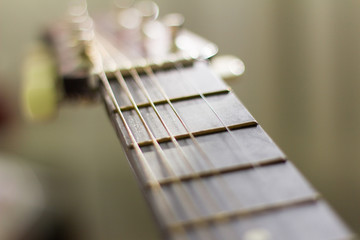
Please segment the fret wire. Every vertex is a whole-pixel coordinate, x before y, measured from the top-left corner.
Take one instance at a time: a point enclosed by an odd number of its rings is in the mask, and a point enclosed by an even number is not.
[[[140,147],[137,143],[135,137],[128,124],[117,102],[116,98],[104,71],[103,64],[103,60],[100,54],[95,47],[91,45],[88,51],[92,51],[88,56],[92,56],[92,60],[95,68],[100,68],[100,73],[98,75],[105,88],[107,93],[111,99],[111,100],[117,111],[133,144],[136,153],[139,159],[139,161],[142,166],[141,171],[145,174],[147,179],[154,179],[150,187],[162,199],[165,206],[168,210],[167,212],[171,215],[172,219],[176,220],[177,218],[176,214],[172,208],[163,191],[163,189],[157,180],[154,173],[151,168],[148,164],[144,155]],[[190,239],[186,233],[186,229],[180,225],[177,230],[183,233],[186,239]],[[158,206],[160,204],[155,202]]]
[[[186,131],[189,135],[196,147],[198,149],[202,156],[211,167],[212,165],[213,171],[213,176],[218,176],[218,178],[223,184],[227,192],[230,197],[226,200],[231,199],[237,199],[237,202],[240,202],[238,198],[230,188],[224,179],[221,172],[216,169],[216,168],[206,153],[202,148],[192,132],[190,130],[172,103],[165,91],[160,84],[151,67],[147,66],[143,68],[146,73],[157,87],[157,88],[161,93],[162,95],[166,100],[168,104],[171,108]],[[238,235],[234,228],[230,226],[228,227],[230,231],[234,233],[234,235]],[[230,223],[231,219],[229,218],[224,218],[223,220]],[[201,177],[198,173],[197,176]],[[200,93],[199,96],[201,96]]]
[[[237,198],[235,194],[228,188],[228,186],[224,180],[221,172],[217,171],[215,167],[210,159],[195,138],[193,134],[183,120],[175,108],[164,90],[161,86],[153,72],[151,67],[143,67],[144,70],[150,78],[160,91],[165,100],[170,106],[173,111],[183,126],[194,143],[201,153],[201,154],[209,164],[213,166],[214,170],[212,171],[214,176],[218,176],[221,181],[223,182],[226,189],[231,197],[228,198]],[[130,74],[138,85],[150,104],[164,127],[166,131],[169,135],[171,140],[175,145],[177,149],[184,159],[186,161],[187,161],[190,168],[193,171],[192,176],[194,179],[198,179],[203,180],[199,174],[193,168],[190,163],[185,154],[178,143],[176,139],[167,126],[165,122],[158,111],[148,92],[143,84],[139,75],[135,68],[130,68]],[[129,61],[126,56],[125,56],[113,46],[105,39],[103,37],[103,42],[114,52],[116,52],[118,57],[121,57],[123,61]],[[178,181],[178,176],[174,177],[176,178],[172,178],[173,183]],[[133,107],[137,108],[137,105],[133,103]],[[117,73],[121,71],[116,71],[115,76]],[[212,200],[211,193],[210,195],[209,195]],[[198,96],[202,96],[199,93]]]
[[[210,170],[197,173],[202,177],[205,177],[214,176],[220,172],[221,174],[226,173],[249,169],[253,168],[253,165],[248,163],[244,163],[246,164],[242,164],[216,169],[218,170]],[[273,158],[275,159],[270,159],[260,160],[259,162],[259,166],[266,166],[274,164],[283,163],[287,161],[282,158]],[[165,178],[157,181],[160,183],[158,184],[163,185],[167,185],[172,183],[175,181],[171,178]],[[195,179],[192,174],[181,175],[180,177],[182,181],[187,181]]]
[[[222,127],[217,127],[215,128],[207,129],[198,131],[190,132],[193,136],[202,136],[211,134],[218,133],[226,131],[226,128]],[[256,126],[258,122],[252,121],[251,122],[241,123],[239,124],[229,125],[228,128],[233,130],[234,129],[238,129],[247,127]],[[184,133],[186,134],[181,134],[173,136],[177,139],[182,139],[191,138],[191,137],[189,133]],[[170,137],[163,137],[161,138],[157,138],[157,141],[160,143],[170,142],[171,141]],[[150,145],[152,144],[151,140],[144,140],[146,141],[138,142],[138,143],[141,147]],[[133,145],[129,145],[130,148]]]
[[[97,74],[103,83],[107,92],[110,97],[112,102],[117,110],[117,115],[118,113],[125,126],[126,130],[130,136],[130,140],[137,142],[131,130],[127,124],[126,120],[123,115],[115,97],[113,90],[107,78],[103,68],[102,67],[102,71],[98,71]],[[308,202],[317,201],[319,197],[315,197],[312,199],[297,199],[293,201],[289,202],[280,202],[269,205],[260,206],[258,209],[251,209],[256,212],[260,212],[265,211],[271,209],[276,209],[294,205],[301,204]],[[208,221],[212,223],[215,222],[211,219],[203,221],[200,217],[200,219],[194,219],[194,222],[179,222],[179,224],[175,224],[170,226],[172,230],[179,231],[185,233],[184,237],[189,238],[185,229],[189,228],[193,228],[194,226],[198,226],[207,225]],[[251,214],[249,209],[245,209],[243,212],[239,211],[236,213],[229,213],[230,215],[234,215],[241,216]],[[142,155],[146,165],[146,159],[139,145],[137,147],[133,144],[139,151],[135,151],[137,155]],[[224,218],[220,215],[226,215],[226,213],[215,216],[216,221],[220,220],[220,221]],[[150,167],[148,165],[150,172],[155,176]],[[152,188],[156,189],[156,182]],[[165,199],[165,203],[167,203],[165,195],[162,195]],[[146,171],[146,167],[143,167],[143,170]],[[159,190],[162,190],[161,186],[159,186]],[[94,63],[99,63],[95,61],[94,61]],[[156,180],[156,176],[154,179]],[[96,66],[97,64],[93,65]]]
[[[173,111],[185,129],[205,160],[214,167],[214,171],[216,176],[220,176],[221,181],[224,181],[224,186],[227,186],[227,189],[231,195],[230,200],[232,197],[237,198],[230,190],[227,185],[223,179],[222,174],[218,171],[216,169],[212,162],[200,145],[193,134],[183,120],[175,108],[164,90],[161,86],[151,68],[152,67],[146,66],[148,67],[143,67],[144,70],[150,78],[160,91],[162,95]],[[130,73],[137,84],[141,89],[152,107],[159,118],[161,122],[170,136],[172,142],[180,149],[181,148],[173,134],[172,134],[160,115],[156,108],[140,78],[135,68],[130,69]],[[113,46],[104,38],[102,38],[103,42],[107,44],[107,46],[111,48],[111,50],[117,53],[117,56],[123,58],[120,60],[124,61],[129,62],[128,58],[125,56]],[[195,173],[194,173],[195,178],[202,178]],[[133,107],[137,108],[137,105],[133,103]],[[203,95],[197,94],[201,97]],[[120,71],[115,71],[120,73]]]
[[[213,197],[210,190],[208,188],[204,181],[204,180],[196,171],[191,165],[191,161],[187,158],[184,152],[176,139],[168,127],[155,106],[145,87],[141,81],[140,77],[136,70],[134,68],[130,70],[130,72],[133,78],[149,102],[156,113],[159,119],[163,125],[165,129],[169,135],[171,139],[171,140],[176,147],[178,151],[193,173],[193,178],[196,179],[200,180],[200,184],[201,184],[203,188],[200,188],[203,193],[203,189],[207,190],[206,191],[206,195],[209,197],[207,200],[211,201],[211,205],[216,208],[217,208],[217,211],[221,211],[221,207]],[[176,180],[176,182],[178,178],[181,182],[181,180],[177,175]],[[225,235],[229,234],[229,232],[226,232]],[[206,200],[206,204],[208,203]]]
[[[170,101],[173,102],[188,100],[197,98],[201,98],[202,97],[198,94],[192,94],[194,95],[190,95],[184,96],[171,98]],[[222,94],[226,94],[230,92],[230,89],[222,89],[224,90],[220,90],[209,92],[202,93],[205,95],[203,96],[209,96]],[[128,105],[130,106],[125,106],[121,107],[122,112],[123,111],[127,111],[132,110],[134,109],[132,105]],[[136,105],[140,108],[152,106],[148,102],[146,103],[140,103]],[[157,100],[152,102],[156,105],[161,104],[165,104],[168,102],[165,100]],[[116,111],[115,109],[114,111]]]
[[[226,126],[224,122],[207,100],[206,98],[205,100],[204,94],[199,91],[194,85],[195,84],[190,83],[200,96],[206,103],[209,107],[214,113],[226,130],[231,136],[235,141],[240,148],[242,148],[241,144],[239,144],[239,143],[228,127]],[[258,169],[256,168],[260,167],[260,165],[256,163],[252,163],[254,171],[258,174],[259,174]],[[181,73],[179,66],[183,66],[182,65],[181,63],[174,63],[175,66],[177,70]],[[260,173],[260,179],[264,180],[262,175]],[[276,219],[276,221],[279,221],[279,219]],[[264,195],[263,192],[262,195]],[[151,67],[150,69],[152,70]]]
[[[212,205],[216,205],[216,200],[211,196],[211,192],[206,186],[201,177],[195,170],[191,165],[191,161],[187,158],[181,147],[161,116],[157,109],[148,92],[143,84],[141,79],[135,67],[130,69],[130,74],[147,99],[149,103],[155,112],[164,127],[166,131],[169,135],[172,143],[176,146],[177,150],[185,161],[193,173],[192,174],[193,178],[201,180],[200,182],[207,191],[208,199],[212,201]],[[169,99],[169,98],[158,82],[157,84],[156,84],[161,91],[168,104],[169,104],[179,120],[192,139],[195,144],[202,153],[203,157],[215,168],[211,161],[203,150],[198,142],[193,135],[189,130],[185,123],[178,113]],[[229,189],[222,176],[221,173],[214,169],[214,176],[218,176],[221,181],[223,182],[226,189],[231,195],[230,199],[237,198],[233,192]],[[104,43],[107,43],[108,47],[111,47],[113,51],[123,58],[123,60],[128,61],[126,57],[114,47],[103,38]],[[179,182],[181,185],[182,183],[178,176],[172,177],[173,183]],[[133,98],[132,102],[134,109],[138,107]],[[114,75],[120,74],[121,76],[121,71],[116,71]],[[149,75],[148,70],[149,69],[143,68],[145,72]],[[221,206],[217,206],[218,210],[221,211]],[[230,232],[234,231],[230,227]],[[122,82],[126,85],[125,81]],[[224,234],[227,235],[228,231]],[[150,68],[150,69],[152,73],[152,69]],[[153,75],[151,78],[155,76]]]
[[[146,73],[157,87],[170,106],[173,111],[174,112],[181,123],[197,148],[200,152],[202,156],[207,162],[209,164],[213,167],[214,174],[215,176],[219,176],[221,177],[219,179],[223,182],[226,187],[226,189],[231,197],[230,198],[231,200],[233,196],[234,198],[239,200],[236,196],[229,188],[222,176],[221,172],[217,170],[210,158],[202,148],[200,144],[197,140],[194,135],[181,117],[180,115],[170,100],[164,89],[163,89],[158,80],[151,67],[147,66],[144,69]],[[201,96],[200,93],[199,96]]]
[[[188,166],[194,173],[193,173],[195,178],[197,178],[201,179],[201,177],[197,174],[195,170],[191,164],[191,162],[186,156],[186,155],[179,144],[173,133],[172,133],[157,109],[147,91],[145,87],[141,81],[140,77],[134,68],[130,70],[132,76],[136,83],[140,88],[143,93],[146,97],[161,122],[169,136],[171,140],[171,141],[176,147],[181,156]],[[212,199],[211,194],[210,195],[208,191],[207,194],[210,198],[215,204],[215,200]]]
[[[213,107],[206,98],[192,82],[190,81],[185,80],[184,74],[182,70],[183,69],[183,65],[180,63],[175,63],[174,61],[174,65],[177,70],[182,77],[183,80],[187,82],[190,86],[194,88],[201,97],[202,99],[214,114],[219,121],[220,121],[221,125],[225,128],[227,133],[229,133],[231,137],[239,148],[242,149],[244,149],[243,145],[242,145],[234,135],[231,130],[225,123],[218,113],[217,113]],[[251,162],[251,163],[253,166],[253,167],[255,171],[259,165],[258,163]],[[241,151],[245,154],[247,154],[246,151]],[[261,177],[262,178],[264,177],[259,173],[258,173]]]
[[[151,130],[147,124],[140,111],[136,104],[136,103],[129,89],[128,88],[124,78],[119,70],[115,70],[114,74],[116,78],[128,97],[134,108],[141,121],[153,143],[153,144],[159,155],[168,172],[173,176],[177,183],[179,183],[179,186],[182,191],[182,192],[190,204],[192,209],[193,210],[191,211],[196,213],[196,215],[200,215],[200,213],[197,209],[195,204],[194,201],[190,195],[186,190],[180,179],[176,175],[173,171],[171,167],[168,163],[166,158],[167,158],[165,154],[156,139]],[[98,42],[99,47],[100,47],[104,54],[111,58],[110,54],[109,53],[103,45]],[[214,237],[206,232],[207,238],[205,239],[213,239]],[[111,60],[116,66],[116,62],[112,59]]]
[[[250,209],[243,209],[236,211],[228,212],[224,212],[217,214],[209,216],[203,218],[195,219],[188,221],[180,222],[171,226],[168,228],[176,230],[180,226],[184,227],[197,225],[201,224],[201,225],[207,222],[211,223],[212,222],[219,222],[224,220],[224,218],[237,218],[249,215],[260,213],[267,211],[282,209],[288,207],[296,206],[304,204],[314,203],[321,199],[321,194],[315,194],[314,196],[303,198],[297,199],[290,201],[279,202],[268,205],[263,205],[254,207]]]
[[[132,142],[135,147],[135,151],[138,156],[142,169],[138,169],[149,179],[156,179],[153,183],[152,188],[154,192],[160,192],[159,196],[163,199],[167,209],[170,215],[172,215],[173,219],[177,220],[176,214],[172,208],[170,207],[171,205],[167,199],[163,190],[156,178],[152,170],[148,164],[144,155],[139,145],[136,146],[136,141],[135,137],[130,128],[118,104],[115,96],[105,72],[104,67],[104,60],[98,48],[94,46],[97,42],[95,40],[96,35],[94,35],[87,43],[86,53],[89,59],[92,64],[92,70],[94,75],[98,75],[106,90],[113,104],[118,111],[118,113]],[[184,227],[180,226],[177,229],[182,232],[185,238],[190,239]],[[87,9],[83,14],[88,16]],[[155,202],[158,206],[160,204]]]
[[[163,89],[157,80],[151,68],[152,67],[143,67],[143,68],[147,74],[148,75],[149,75],[153,82],[155,82],[158,88],[161,92],[166,101],[170,106],[173,111],[185,129],[196,146],[200,151],[203,156],[207,161],[209,163],[213,166],[214,166],[212,162],[204,151],[201,147],[200,145],[193,134],[186,125],[182,118],[180,116],[171,102],[165,91]],[[120,60],[127,62],[127,65],[131,66],[131,64],[127,57],[123,54],[105,39],[104,37],[100,36],[105,43],[110,47],[111,47],[113,51],[117,52],[118,54],[117,56],[123,58]],[[228,187],[224,180],[225,185],[233,197],[237,198],[231,191]],[[222,177],[221,173],[216,171],[216,175],[220,176],[220,180]],[[171,137],[173,142],[177,142],[175,138],[173,136],[169,136]],[[203,95],[202,94],[198,94],[198,96],[202,97]],[[153,102],[149,101],[151,105],[151,102],[153,106]],[[231,90],[227,88],[228,92]],[[136,68],[135,70],[135,71],[137,75]],[[133,104],[134,107],[137,106]],[[146,90],[144,86],[145,92]],[[155,108],[155,106],[152,107]]]
[[[121,111],[114,94],[109,83],[105,73],[103,72],[99,74],[99,77],[104,85],[108,95],[109,95],[116,109],[118,109],[118,113],[126,129],[126,130],[132,141],[137,155],[139,159],[147,179],[148,178],[153,179],[149,187],[162,198],[165,204],[167,209],[169,209],[173,219],[177,219],[175,212],[172,210],[171,205],[167,199],[166,198],[162,188],[160,184],[157,180],[154,173],[151,168],[147,162],[143,153],[139,145],[136,144],[136,141],[134,136],[122,112]],[[186,232],[185,228],[184,228],[180,226],[179,225],[178,230],[185,233]]]
[[[175,62],[173,62],[174,65],[177,70],[181,76],[183,81],[185,81],[196,90],[196,91],[201,97],[215,115],[216,117],[226,129],[226,130],[239,148],[239,149],[243,149],[242,143],[241,145],[238,140],[234,135],[231,130],[232,129],[229,129],[225,123],[206,98],[192,82],[191,80],[187,81],[185,80],[184,73],[182,70],[184,68],[183,64]],[[253,168],[252,168],[259,177],[262,182],[266,183],[266,179],[264,179],[264,177],[259,171],[260,166],[259,163],[250,162],[253,166]],[[261,195],[266,196],[263,191],[260,189],[257,191],[259,191]],[[281,221],[277,218],[273,219],[278,222],[280,222]],[[247,154],[246,151],[241,151],[245,154]]]
[[[227,132],[229,132],[231,135],[233,139],[234,137],[230,131],[230,130],[225,124],[220,117],[214,110],[212,107],[205,98],[203,94],[196,88],[193,85],[193,88],[197,91],[200,96],[206,103],[209,106],[216,116],[220,121],[225,128]],[[172,104],[169,104],[172,108],[175,113],[184,126],[184,127],[188,132],[191,137],[191,133],[189,130],[186,126],[184,122],[181,118]],[[144,71],[147,72],[148,76],[152,72],[153,73],[151,68],[150,68],[151,72],[149,72],[149,67],[144,67],[148,69]],[[204,153],[205,158],[207,157],[205,153],[200,146],[201,145],[198,145],[199,150]],[[252,163],[254,165],[253,168],[256,171],[254,172],[258,172],[256,168],[257,167],[256,164]],[[196,146],[197,139],[196,141],[195,137],[192,137],[193,140]],[[118,54],[124,58],[124,56],[126,61],[126,59],[127,58],[120,53]],[[134,101],[132,102],[134,107],[137,108],[136,104],[133,103],[136,101]],[[176,182],[180,181],[179,180],[178,177],[175,178]],[[231,192],[229,188],[230,195],[233,195],[237,198],[234,194],[231,194]],[[113,51],[117,51],[117,49],[113,47]],[[177,66],[179,65],[175,65],[177,70],[179,71],[178,67]],[[222,178],[221,173],[216,173],[219,174],[221,177],[220,179],[223,179]],[[228,189],[228,186],[225,182],[224,186],[227,186]],[[232,219],[227,219],[227,221],[230,221]],[[121,75],[120,71],[118,71],[120,74]],[[235,138],[236,139],[235,141],[237,142],[237,139]],[[210,160],[209,162],[211,163],[211,160],[209,159]],[[230,229],[233,230],[233,228]],[[109,45],[112,47],[110,44]],[[180,64],[182,63],[177,63]],[[195,138],[195,142],[194,140]]]

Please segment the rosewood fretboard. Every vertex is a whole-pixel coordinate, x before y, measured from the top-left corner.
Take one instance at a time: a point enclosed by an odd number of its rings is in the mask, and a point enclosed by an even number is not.
[[[113,79],[109,80],[114,95],[124,117],[142,153],[140,157],[116,108],[107,91],[103,87],[102,92],[107,110],[131,165],[140,183],[144,194],[165,237],[171,239],[207,239],[282,240],[313,240],[352,239],[352,235],[320,196],[289,161],[223,81],[211,73],[206,62],[197,62],[190,66],[157,71],[152,77],[148,74],[140,74],[140,80],[154,103],[153,107],[132,77],[124,78],[142,116],[156,140],[156,145],[149,134],[126,93],[117,80]],[[172,138],[154,110],[154,106],[172,134]],[[155,85],[153,77],[160,84],[166,95]],[[149,178],[149,170],[155,179]],[[143,169],[146,164],[149,169]]]

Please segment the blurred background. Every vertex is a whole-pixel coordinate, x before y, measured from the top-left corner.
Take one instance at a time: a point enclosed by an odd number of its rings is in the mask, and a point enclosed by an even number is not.
[[[323,195],[355,232],[360,233],[360,107],[360,1],[348,0],[306,0],[296,1],[274,0],[224,0],[220,1],[194,0],[190,1],[158,0],[161,13],[180,12],[186,17],[186,27],[218,44],[221,54],[232,54],[241,58],[246,64],[246,73],[240,80],[229,82],[231,86],[259,122],[293,162]],[[74,220],[77,229],[82,229],[81,234],[90,239],[154,239],[158,237],[151,218],[123,154],[116,136],[101,104],[89,106],[70,105],[62,106],[57,117],[51,121],[42,123],[28,123],[23,120],[20,112],[21,74],[23,60],[29,48],[45,27],[63,16],[67,6],[67,1],[47,0],[1,0],[0,5],[0,154],[1,163],[15,155],[21,166],[27,165],[44,179],[51,179],[47,191],[53,191],[64,201],[55,209],[71,209],[71,212],[62,211],[60,219]],[[112,8],[112,0],[88,0],[90,12]]]

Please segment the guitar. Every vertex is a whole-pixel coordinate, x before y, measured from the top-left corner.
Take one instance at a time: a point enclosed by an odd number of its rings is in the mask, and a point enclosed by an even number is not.
[[[172,14],[158,20],[158,7],[150,2],[141,2],[130,6],[118,6],[116,11],[93,18],[89,16],[85,4],[74,5],[69,11],[69,18],[52,27],[46,34],[46,46],[56,58],[55,68],[60,79],[62,93],[51,97],[47,107],[37,107],[32,92],[30,79],[28,86],[28,112],[33,116],[47,117],[59,97],[88,101],[102,100],[132,168],[164,239],[242,239],[246,240],[291,239],[354,239],[353,235],[335,214],[319,194],[304,178],[265,132],[226,84],[216,75],[209,61],[217,52],[216,45],[182,28],[183,18],[177,14]],[[46,91],[54,90],[56,81],[52,82],[40,95],[49,96]],[[234,72],[241,75],[242,65],[238,61]],[[236,60],[232,59],[223,65],[229,67]],[[45,71],[47,80],[52,77],[51,71]],[[49,68],[55,67],[48,62]]]

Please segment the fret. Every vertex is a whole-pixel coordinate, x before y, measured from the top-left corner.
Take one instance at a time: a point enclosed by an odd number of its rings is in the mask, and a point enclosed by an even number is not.
[[[246,163],[244,164],[234,165],[232,166],[214,169],[212,169],[205,171],[198,172],[186,175],[176,176],[182,181],[187,181],[196,179],[199,176],[203,178],[204,177],[214,176],[219,174],[239,171],[242,170],[246,170],[251,168],[255,168],[253,163]],[[288,161],[283,158],[274,158],[276,159],[272,159],[260,160],[256,162],[256,167],[261,167],[273,164],[282,163],[286,163],[284,162]],[[164,178],[157,181],[161,185],[166,185],[174,183],[178,180],[172,177],[167,177],[169,178]],[[151,186],[154,184],[150,182],[145,185]]]
[[[237,218],[245,216],[253,215],[268,211],[272,211],[283,208],[286,208],[298,205],[314,203],[321,199],[321,195],[315,194],[311,196],[290,201],[279,202],[272,204],[254,207],[242,210],[233,211],[229,212],[222,212],[209,216],[203,218],[193,219],[186,221],[173,224],[167,227],[172,230],[176,230],[180,228],[180,226],[185,227],[195,227],[199,225],[203,225],[205,223],[216,223],[221,222],[227,219]]]
[[[205,132],[220,128],[224,127],[211,110],[206,104],[204,100],[200,98],[193,99],[187,100],[172,103],[186,124],[191,132]],[[233,93],[227,93],[229,94],[212,95],[207,97],[207,99],[214,107],[217,112],[226,119],[226,124],[230,126],[234,125],[247,126],[256,124],[255,120]],[[187,132],[169,105],[165,104],[161,104],[156,106],[161,115],[167,123],[169,128],[174,135],[181,135],[188,134]],[[143,116],[148,123],[151,130],[153,131],[155,138],[160,139],[169,137],[157,116],[152,107],[145,107],[140,109]],[[140,119],[134,110],[128,110],[123,113],[125,117],[131,124],[132,130],[138,143],[147,142],[151,141],[143,126]],[[126,137],[127,145],[131,144],[129,137]],[[123,129],[123,124],[120,120],[118,123]]]
[[[163,87],[170,99],[182,99],[188,96],[196,96],[200,94],[190,85],[180,80],[176,69],[173,68],[156,72],[157,79]],[[195,75],[193,82],[199,89],[201,93],[208,93],[225,92],[229,92],[229,87],[218,78],[204,70],[209,67],[203,62],[196,62],[190,69]],[[110,82],[119,106],[127,108],[132,105],[127,97],[125,93],[116,80],[110,78]],[[150,96],[154,102],[163,102],[164,100],[156,86],[154,86],[148,76],[143,74],[140,75],[142,83],[144,84]],[[143,94],[131,77],[126,77],[125,79],[130,91],[136,102],[141,105],[148,102]]]
[[[248,212],[249,214],[253,211],[260,211],[273,208],[275,206],[280,206],[305,199],[314,199],[318,194],[294,168],[290,162],[282,164],[268,165],[268,166],[256,169],[249,169],[235,172],[225,173],[219,176],[211,176],[200,179],[195,179],[181,183],[189,194],[195,199],[197,208],[203,210],[201,216],[194,217],[190,216],[183,216],[180,211],[176,212],[178,218],[182,222],[187,222],[196,221],[199,217],[208,219],[219,214],[223,214],[230,215]],[[214,194],[212,196],[221,207],[221,209],[202,209],[203,203],[207,201],[207,196],[200,195],[196,190],[196,186],[201,180]],[[164,195],[169,199],[174,200],[175,197],[172,193],[172,189],[181,185],[177,182],[169,185],[163,185]],[[229,202],[227,189],[222,188],[224,184],[228,185],[230,189],[237,201],[235,202]],[[181,204],[175,201],[171,201],[171,205],[173,209],[179,209]],[[157,193],[154,193],[149,189],[152,198],[156,198]],[[158,209],[161,215],[167,214]],[[223,183],[219,181],[220,177],[224,179]],[[170,225],[177,223],[168,223]]]
[[[199,94],[192,94],[194,95],[190,95],[184,96],[171,98],[170,101],[173,102],[188,100],[190,100],[194,98],[199,98],[202,96]],[[202,94],[205,96],[210,96],[215,95],[226,94],[230,92],[230,89],[225,89],[223,90],[219,90],[211,92],[203,92]],[[145,103],[139,103],[137,104],[138,108],[149,107],[151,103],[147,102],[143,102]],[[134,109],[135,108],[131,105],[127,106],[120,107],[121,111],[126,111]],[[161,104],[165,104],[168,102],[164,99],[162,100],[154,101],[154,104],[157,105]],[[116,112],[116,109],[113,109],[114,112]]]
[[[198,239],[197,236],[203,232],[211,232],[214,236],[218,236],[217,239],[222,239],[219,233],[221,230],[232,228],[237,234],[227,239],[230,240],[246,239],[285,240],[354,240],[356,237],[351,234],[343,223],[339,222],[338,218],[324,200],[320,200],[314,202],[310,201],[303,204],[297,204],[284,208],[280,208],[269,211],[262,211],[255,214],[244,215],[240,217],[233,218],[229,221],[220,221],[210,227],[207,225],[200,225],[191,228],[185,233],[180,233],[174,229],[169,239],[177,240],[184,239]]]
[[[200,146],[208,155],[212,165],[209,164],[201,155],[190,139],[184,139],[178,140],[183,150],[193,164],[195,171],[200,174],[203,172],[233,168],[237,167],[242,164],[253,164],[258,165],[263,161],[274,159],[285,159],[284,155],[259,126],[258,126],[234,130],[233,133],[238,137],[239,141],[244,143],[246,147],[242,149],[237,148],[237,146],[233,144],[231,137],[225,132],[218,133],[210,135],[206,135],[197,137]],[[191,171],[175,163],[181,163],[181,160],[171,143],[162,143],[161,146],[167,156],[171,159],[171,163],[180,177],[184,175],[192,175]],[[149,146],[141,148],[144,154],[159,180],[165,179],[169,177],[168,175],[164,174],[164,170],[162,166],[159,162],[158,156],[153,152],[153,146]]]
[[[207,129],[188,133],[175,135],[175,139],[179,140],[181,139],[190,138],[190,134],[194,135],[195,136],[199,136],[217,133],[227,131],[226,127],[216,127],[218,128]],[[248,122],[232,125],[227,126],[227,128],[232,129],[232,130],[246,127],[253,126],[257,125],[257,122],[253,121],[254,122]],[[170,142],[172,138],[168,137],[164,137],[162,138],[156,138],[157,142],[161,143]],[[138,142],[137,144],[142,147],[147,146],[152,144],[152,141],[148,141]],[[130,144],[129,147],[133,148],[133,144]]]
[[[240,149],[234,144],[230,136],[225,132],[221,132],[205,135],[201,135],[196,137],[202,149],[207,152],[213,166],[209,165],[197,150],[192,141],[187,138],[177,140],[196,171],[196,173],[206,175],[216,170],[224,172],[230,171],[237,169],[247,168],[254,165],[259,166],[284,161],[286,158],[282,152],[273,142],[260,126],[256,125],[251,127],[237,129],[233,129],[233,133],[246,148]],[[159,181],[166,180],[169,176],[165,174],[164,168],[161,164],[159,157],[156,153],[152,145],[147,145],[141,147],[146,159],[158,178]],[[177,173],[180,178],[187,178],[192,175],[191,171],[177,164],[181,160],[174,146],[169,142],[159,143],[168,158],[173,159],[170,163]],[[119,123],[122,120],[116,115],[111,113],[114,126],[119,130],[117,131],[123,139],[125,137],[121,133],[122,130]],[[129,154],[135,154],[130,148]],[[135,155],[134,156],[134,161],[137,161]]]
[[[240,239],[258,228],[264,231],[272,238],[263,238],[280,240],[297,239],[324,239],[328,240],[335,236],[345,238],[351,236],[348,231],[320,198],[320,196],[301,175],[246,109],[233,93],[225,89],[206,96],[206,100],[220,117],[231,132],[230,135],[201,97],[188,98],[184,91],[177,101],[172,102],[174,107],[195,137],[200,149],[206,153],[208,159],[203,156],[166,101],[158,97],[156,104],[157,109],[173,134],[191,167],[182,158],[152,108],[138,95],[140,111],[149,126],[165,156],[160,157],[134,110],[124,100],[122,104],[124,117],[130,126],[147,164],[154,175],[153,179],[147,178],[126,132],[121,120],[108,96],[102,91],[106,108],[119,137],[123,144],[129,160],[139,179],[145,195],[161,228],[168,239],[202,239],[202,236],[212,236],[216,239],[224,239],[223,233],[235,232],[234,237],[229,236],[225,239]],[[188,202],[179,196],[190,196],[197,212],[189,211]],[[208,208],[209,196],[217,204],[217,208]],[[297,227],[309,233],[290,234]],[[201,186],[210,190],[210,196],[202,194]],[[163,208],[160,203],[165,200],[170,204],[170,208]],[[333,236],[320,229],[332,228]],[[119,94],[116,84],[111,82],[112,89]],[[175,218],[169,218],[169,210],[175,213]],[[162,191],[155,191],[153,186],[160,186]],[[190,75],[192,66],[186,69]],[[162,163],[165,158],[167,167]],[[209,78],[215,78],[209,72]],[[287,231],[280,231],[283,226]],[[172,87],[169,80],[168,88]],[[117,101],[122,99],[117,95]],[[312,221],[314,225],[307,225]],[[164,80],[162,84],[168,84]],[[167,171],[170,166],[171,172]],[[235,143],[233,137],[237,138]]]

